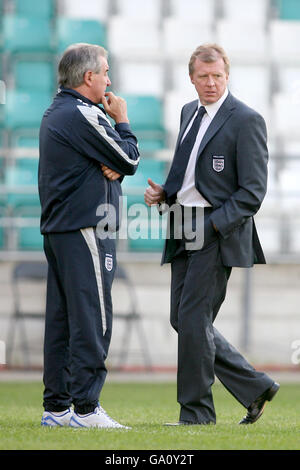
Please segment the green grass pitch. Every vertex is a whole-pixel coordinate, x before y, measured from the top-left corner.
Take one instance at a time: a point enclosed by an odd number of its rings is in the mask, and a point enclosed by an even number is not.
[[[111,416],[120,422],[131,426],[132,430],[112,430],[59,428],[43,428],[40,424],[42,409],[42,385],[38,383],[10,383],[2,382],[0,386],[0,450],[7,450],[179,450],[292,450],[300,448],[300,384],[282,384],[278,393],[272,402],[267,404],[264,414],[256,424],[242,427],[237,423],[245,413],[245,409],[218,383],[214,385],[213,390],[217,415],[217,424],[208,426],[167,427],[163,423],[178,420],[179,407],[176,401],[176,385],[172,383],[159,384],[143,383],[106,383],[101,396],[101,404]]]

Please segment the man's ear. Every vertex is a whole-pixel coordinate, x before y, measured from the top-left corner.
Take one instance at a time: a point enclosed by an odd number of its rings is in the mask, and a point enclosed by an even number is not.
[[[89,70],[85,72],[83,79],[84,82],[89,88],[92,84],[92,76],[93,72]]]

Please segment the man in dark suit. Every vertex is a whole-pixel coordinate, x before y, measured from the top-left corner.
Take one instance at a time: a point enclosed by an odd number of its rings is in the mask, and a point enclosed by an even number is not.
[[[265,260],[255,227],[253,216],[259,209],[266,192],[268,155],[266,126],[263,117],[237,99],[228,91],[229,61],[223,49],[215,44],[206,44],[198,47],[192,55],[189,64],[190,79],[198,94],[199,99],[185,105],[181,111],[180,129],[173,160],[166,182],[162,187],[149,179],[149,186],[145,192],[145,203],[149,205],[165,203],[166,207],[180,206],[183,215],[187,207],[191,210],[193,232],[197,233],[197,209],[203,212],[203,242],[201,247],[191,249],[185,234],[186,217],[169,217],[170,236],[166,240],[162,263],[171,263],[171,324],[178,333],[178,355],[177,398],[180,405],[180,418],[174,425],[199,424],[215,424],[216,418],[211,388],[215,375],[240,403],[248,410],[240,424],[252,424],[262,415],[266,402],[272,400],[280,386],[264,373],[256,371],[246,360],[214,327],[213,323],[225,297],[227,284],[232,267],[250,267],[257,263],[264,264]],[[179,225],[183,230],[181,239],[176,236]]]

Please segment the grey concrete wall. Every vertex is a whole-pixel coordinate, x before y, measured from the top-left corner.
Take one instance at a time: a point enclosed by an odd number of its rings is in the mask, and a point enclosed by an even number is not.
[[[248,348],[245,352],[243,345],[243,322],[244,286],[246,270],[235,268],[230,279],[227,296],[214,325],[234,345],[243,351],[252,363],[259,364],[278,364],[292,366],[292,342],[300,338],[300,265],[288,265],[277,265],[257,266],[250,270],[252,282],[251,299],[251,315],[248,329],[249,339]],[[129,353],[126,365],[144,365],[141,346],[147,345],[151,355],[151,360],[154,365],[160,367],[176,367],[177,356],[177,338],[169,323],[170,271],[169,265],[160,267],[158,259],[141,262],[137,261],[123,263],[131,279],[135,285],[137,298],[137,308],[141,315],[145,339],[141,345],[140,336],[135,326],[129,345]],[[13,301],[11,283],[12,262],[1,262],[0,267],[0,340],[6,341],[9,322],[13,309]],[[42,366],[43,322],[38,320],[27,320],[26,327],[30,348],[31,361],[34,366]],[[23,288],[24,308],[39,311],[44,310],[45,294],[45,285],[38,286],[29,283]],[[124,332],[127,338],[128,325],[123,320],[115,319],[109,357],[107,362],[107,366],[116,366],[120,358],[119,353]],[[113,299],[115,311],[126,311],[128,306],[128,294],[120,282],[115,282],[113,289]],[[18,331],[13,357],[13,365],[23,365],[24,359],[21,347],[21,336]]]

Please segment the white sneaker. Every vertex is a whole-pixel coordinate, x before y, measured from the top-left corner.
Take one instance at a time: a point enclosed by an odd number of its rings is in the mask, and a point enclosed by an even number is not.
[[[122,425],[111,418],[105,411],[101,406],[97,406],[93,412],[88,414],[82,415],[78,414],[74,412],[71,418],[69,426],[76,428],[82,427],[87,428],[115,428],[130,429],[132,428]]]
[[[44,412],[42,416],[41,425],[44,426],[69,426],[71,417],[72,417],[73,412],[70,408],[60,412],[56,412],[44,411]]]

